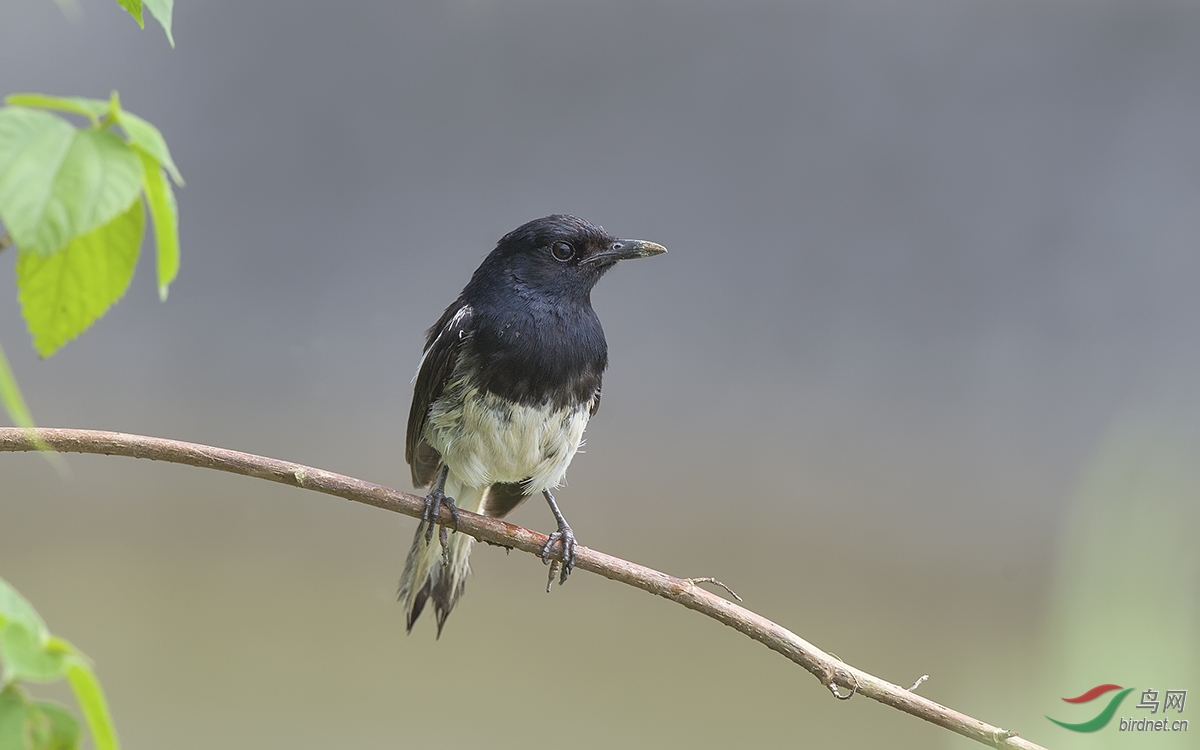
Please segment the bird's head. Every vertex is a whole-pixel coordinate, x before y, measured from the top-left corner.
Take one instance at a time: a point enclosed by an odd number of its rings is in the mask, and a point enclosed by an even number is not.
[[[476,273],[476,279],[483,283],[495,284],[499,278],[507,278],[524,290],[558,299],[574,299],[586,301],[592,288],[603,274],[621,260],[648,257],[666,252],[665,248],[653,242],[615,238],[599,227],[576,217],[567,215],[552,215],[531,221],[504,236]]]

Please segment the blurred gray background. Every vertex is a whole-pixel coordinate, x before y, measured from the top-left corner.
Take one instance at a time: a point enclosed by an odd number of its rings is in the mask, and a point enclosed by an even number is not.
[[[719,576],[755,609],[859,667],[906,686],[928,672],[922,694],[1053,747],[1144,747],[1146,737],[1070,734],[1042,718],[1090,719],[1061,700],[1101,683],[1200,692],[1200,488],[1196,384],[1200,369],[1200,5],[1189,2],[594,2],[178,0],[173,52],[150,18],[144,32],[111,0],[84,0],[82,22],[69,22],[49,0],[0,0],[0,90],[103,97],[119,88],[123,105],[161,127],[181,169],[182,273],[165,305],[155,299],[150,241],[128,296],[83,337],[44,363],[31,352],[14,291],[0,295],[0,336],[39,423],[167,436],[281,457],[408,489],[402,436],[423,334],[501,234],[534,217],[564,211],[670,248],[670,255],[617,268],[593,295],[611,346],[604,402],[559,499],[583,544],[684,576]],[[806,673],[746,638],[677,606],[583,572],[547,597],[540,561],[477,548],[467,593],[439,642],[427,617],[408,638],[394,593],[415,520],[264,482],[127,459],[72,456],[65,481],[36,455],[0,455],[0,573],[33,601],[52,627],[96,659],[125,747],[640,747],[808,746],[973,747],[963,739],[861,698],[839,704]],[[512,520],[545,531],[554,525],[542,503],[528,503]],[[12,290],[12,251],[0,257],[0,288]]]

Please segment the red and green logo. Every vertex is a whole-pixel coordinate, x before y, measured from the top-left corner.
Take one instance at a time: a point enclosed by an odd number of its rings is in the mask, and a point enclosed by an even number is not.
[[[1074,698],[1062,698],[1065,702],[1076,704],[1088,703],[1111,691],[1120,691],[1113,696],[1105,707],[1091,720],[1079,723],[1068,723],[1046,716],[1046,718],[1058,725],[1072,731],[1085,733],[1098,731],[1109,723],[1123,700],[1134,688],[1124,688],[1112,683],[1099,685]]]

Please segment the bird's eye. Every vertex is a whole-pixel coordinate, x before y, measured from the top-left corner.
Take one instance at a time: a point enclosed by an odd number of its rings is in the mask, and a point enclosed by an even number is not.
[[[557,242],[552,245],[551,249],[552,253],[556,259],[563,262],[571,260],[575,256],[575,251],[572,245],[566,242]]]

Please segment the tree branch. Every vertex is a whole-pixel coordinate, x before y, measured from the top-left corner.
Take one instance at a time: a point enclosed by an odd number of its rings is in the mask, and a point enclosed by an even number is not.
[[[857,693],[989,746],[1025,750],[1045,750],[1007,731],[948,708],[853,667],[824,652],[783,627],[695,585],[702,579],[680,579],[579,545],[576,552],[576,567],[635,587],[676,602],[730,626],[803,667],[841,699]],[[0,428],[0,451],[33,451],[40,439],[57,451],[124,456],[178,463],[264,479],[327,494],[419,518],[424,508],[424,498],[316,468],[231,450],[159,438],[89,430]],[[539,556],[547,536],[500,520],[460,511],[459,530],[481,540]],[[440,522],[450,523],[450,511],[443,507]]]

